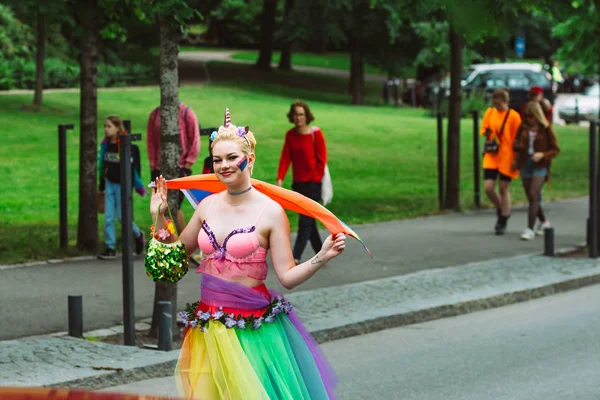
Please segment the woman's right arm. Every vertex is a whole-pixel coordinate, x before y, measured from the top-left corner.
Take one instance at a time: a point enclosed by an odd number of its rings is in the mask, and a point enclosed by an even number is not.
[[[291,163],[291,148],[288,139],[289,135],[286,133],[284,144],[281,154],[278,170],[277,177],[277,185],[282,186],[283,181]]]
[[[202,218],[205,212],[206,202],[201,202],[183,231],[179,234],[179,238],[174,234],[165,239],[160,241],[166,243],[172,243],[179,239],[185,245],[187,254],[192,254],[198,247],[198,243],[197,239],[200,228],[201,228]],[[166,181],[161,175],[157,180],[150,203],[150,209],[152,217],[152,221],[155,222],[155,233],[162,229],[167,229],[167,221],[163,214],[167,211],[167,196]]]
[[[517,152],[521,151],[523,147],[522,144],[522,139],[524,128],[522,124],[517,131],[516,137],[515,138],[513,142],[513,149],[516,153]]]

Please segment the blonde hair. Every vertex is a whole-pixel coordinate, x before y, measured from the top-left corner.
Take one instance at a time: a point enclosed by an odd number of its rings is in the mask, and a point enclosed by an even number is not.
[[[236,127],[231,125],[226,128],[222,126],[219,129],[217,134],[212,142],[211,149],[214,149],[215,144],[221,141],[233,141],[239,144],[242,152],[247,156],[255,152],[256,140],[253,133],[251,131],[247,130],[244,136],[240,136],[235,130],[243,129],[243,127]]]
[[[544,128],[548,128],[549,124],[545,116],[541,106],[538,101],[531,101],[527,103],[525,110],[525,116],[529,115],[533,116],[537,120],[538,124],[544,127]]]

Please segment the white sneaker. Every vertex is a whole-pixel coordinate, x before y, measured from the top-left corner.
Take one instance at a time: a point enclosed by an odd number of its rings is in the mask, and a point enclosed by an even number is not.
[[[534,239],[535,238],[535,234],[534,231],[529,228],[526,228],[521,235],[521,239],[529,241]]]
[[[548,228],[552,227],[551,226],[550,222],[546,219],[544,222],[539,224],[537,228],[536,233],[539,236],[543,236],[544,234],[544,229]]]

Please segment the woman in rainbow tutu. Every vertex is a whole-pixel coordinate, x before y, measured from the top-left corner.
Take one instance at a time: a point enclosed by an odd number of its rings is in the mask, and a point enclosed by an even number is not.
[[[302,324],[290,305],[279,292],[267,289],[264,283],[268,269],[266,258],[269,251],[275,273],[283,286],[288,290],[305,282],[330,260],[344,252],[346,236],[342,233],[326,238],[320,252],[306,262],[296,265],[291,251],[289,221],[282,207],[266,195],[254,190],[251,184],[251,174],[255,161],[255,137],[247,128],[232,126],[227,109],[224,124],[211,138],[215,174],[227,189],[207,197],[198,205],[192,218],[179,237],[186,254],[192,254],[199,246],[205,256],[197,272],[202,273],[201,300],[180,314],[186,325],[180,358],[176,370],[176,380],[181,394],[187,398],[206,399],[332,399],[337,377],[315,341]],[[157,178],[151,202],[155,234],[166,247],[176,239],[169,234],[174,230],[163,216],[167,209],[167,187],[163,176]]]

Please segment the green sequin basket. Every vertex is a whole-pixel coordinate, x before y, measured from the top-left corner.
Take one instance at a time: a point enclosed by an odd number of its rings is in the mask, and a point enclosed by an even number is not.
[[[166,282],[173,283],[178,281],[183,278],[188,271],[188,258],[184,244],[180,240],[176,229],[178,240],[172,243],[163,243],[153,237],[149,243],[145,258],[145,265],[146,273],[154,282]],[[171,220],[174,221],[170,211],[167,206]],[[157,215],[154,226],[157,226],[158,216],[158,212]]]

